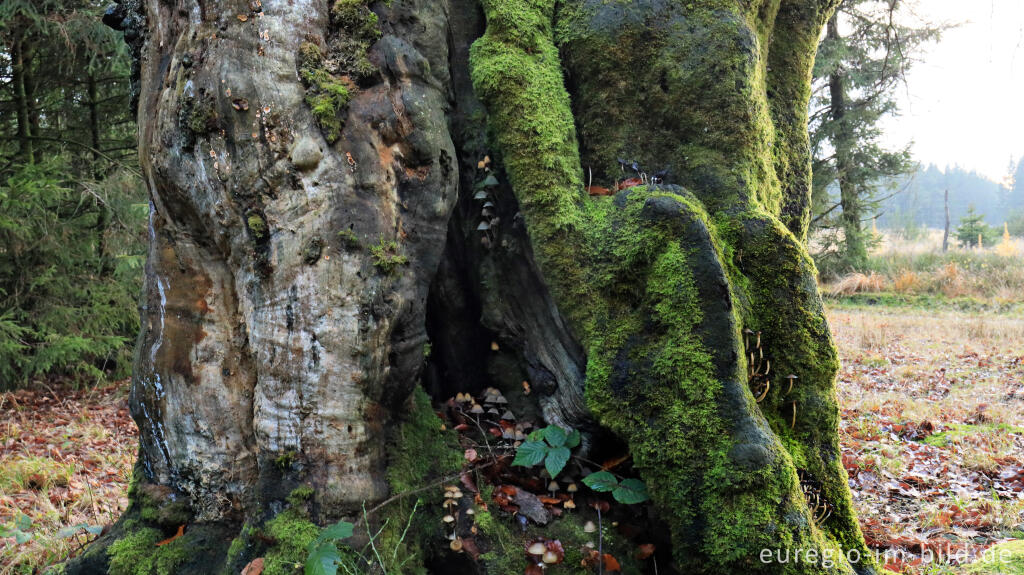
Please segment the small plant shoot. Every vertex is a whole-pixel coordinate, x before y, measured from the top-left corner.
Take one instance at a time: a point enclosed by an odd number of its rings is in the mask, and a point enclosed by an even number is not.
[[[335,543],[336,540],[344,539],[352,536],[354,531],[354,524],[344,521],[340,521],[324,529],[320,534],[308,547],[309,554],[306,560],[304,572],[305,575],[335,575],[342,557]]]

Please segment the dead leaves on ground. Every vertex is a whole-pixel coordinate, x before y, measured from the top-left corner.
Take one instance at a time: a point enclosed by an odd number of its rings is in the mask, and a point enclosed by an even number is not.
[[[886,310],[830,311],[830,317],[844,365],[838,383],[842,412],[841,437],[843,460],[867,544],[885,556],[889,570],[915,574],[925,572],[930,562],[962,563],[975,558],[988,547],[1024,530],[1024,432],[1019,427],[1023,410],[1024,366],[1019,357],[1019,341],[992,339],[967,340],[950,336],[961,317],[916,319],[890,315]],[[914,329],[919,321],[926,329]]]

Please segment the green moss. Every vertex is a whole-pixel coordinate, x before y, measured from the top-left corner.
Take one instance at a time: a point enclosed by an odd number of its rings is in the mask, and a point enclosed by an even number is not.
[[[161,531],[150,528],[146,528],[130,534],[112,544],[108,550],[110,564],[109,571],[110,575],[146,575],[150,574],[151,558],[156,543],[163,539]]]
[[[319,260],[323,250],[323,240],[318,236],[314,236],[305,242],[302,249],[302,257],[304,262],[308,265],[315,265]]]
[[[399,253],[399,246],[397,242],[393,240],[386,241],[382,239],[377,245],[371,247],[370,249],[373,260],[373,265],[386,275],[389,275],[395,272],[399,266],[407,264],[408,260],[407,256]]]
[[[296,457],[296,453],[293,451],[287,451],[278,456],[274,461],[276,467],[283,472],[291,469]]]
[[[246,544],[241,534],[232,540],[227,553],[227,562],[231,563],[243,553],[246,547]]]
[[[137,483],[129,489],[129,496],[138,512],[138,518],[144,522],[158,527],[165,530],[173,530],[192,521],[193,513],[187,498],[175,493],[167,487],[159,486],[146,483]]]
[[[178,567],[189,558],[190,552],[186,537],[180,537],[165,545],[157,546],[157,543],[164,539],[162,532],[152,528],[144,528],[129,534],[109,546],[108,551],[110,575],[173,575]]]
[[[267,224],[263,217],[258,214],[252,213],[246,218],[247,227],[252,238],[257,241],[261,241],[267,239],[268,229]]]
[[[311,499],[314,494],[313,488],[307,485],[303,485],[294,489],[285,500],[292,506],[301,506]]]
[[[581,195],[579,151],[551,24],[554,1],[483,1],[488,30],[470,51],[474,87],[489,111],[489,126],[524,215],[537,260],[558,304],[587,351],[586,402],[599,421],[629,442],[635,467],[646,481],[659,514],[670,524],[677,568],[685,572],[816,572],[815,565],[751,565],[761,549],[816,549],[839,556],[840,548],[866,551],[850,503],[845,473],[839,461],[834,381],[838,362],[814,283],[815,270],[800,240],[781,221],[789,186],[799,186],[802,171],[790,165],[791,147],[775,156],[776,127],[766,95],[766,67],[749,27],[766,39],[778,3],[768,5],[764,14],[715,3],[667,2],[659,15],[668,25],[652,25],[645,3],[565,2],[558,34],[577,85],[576,118],[581,128],[586,164],[606,173],[617,169],[616,158],[640,153],[647,164],[674,159],[673,171],[693,192],[678,187],[634,188],[613,198],[587,199]],[[791,397],[775,392],[759,406],[748,389],[742,329],[763,331],[776,373],[795,373],[801,378]],[[812,521],[797,480],[796,465],[821,480],[827,498],[836,507],[833,517],[820,527]],[[607,79],[635,77],[661,77],[658,89]],[[788,48],[813,53],[813,38]],[[799,408],[795,424],[789,415],[794,401]]]
[[[433,409],[430,398],[422,388],[416,387],[409,400],[409,404],[388,439],[389,464],[386,477],[394,494],[420,489],[438,478],[458,473],[462,462],[461,453],[454,432],[440,429],[442,422]],[[377,545],[382,550],[388,573],[425,573],[424,560],[427,554],[446,545],[435,526],[441,525],[443,490],[439,487],[435,490],[427,490],[415,496],[403,497],[385,507],[379,520],[384,527]]]
[[[212,102],[206,99],[200,99],[192,101],[188,111],[186,123],[189,130],[197,135],[205,134],[217,128],[218,116]]]
[[[302,512],[294,509],[288,509],[278,514],[264,526],[264,534],[274,542],[265,555],[264,575],[293,575],[300,572],[308,555],[307,547],[316,539],[320,532],[320,528],[309,520]]]
[[[381,34],[378,25],[378,16],[370,10],[366,0],[336,0],[331,10],[331,14],[335,22],[339,25],[349,34],[358,38],[366,40],[378,38]]]
[[[344,124],[343,113],[350,99],[350,95],[345,85],[325,68],[324,57],[319,46],[310,42],[305,42],[300,45],[299,56],[299,75],[307,89],[305,100],[311,109],[313,116],[328,142],[332,143],[338,139]]]
[[[344,249],[348,251],[355,251],[361,249],[362,245],[357,235],[351,230],[343,230],[338,232],[338,237],[341,242]]]

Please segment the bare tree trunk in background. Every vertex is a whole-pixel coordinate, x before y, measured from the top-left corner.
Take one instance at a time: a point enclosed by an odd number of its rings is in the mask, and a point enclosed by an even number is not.
[[[304,559],[304,546],[292,549],[280,518],[299,528],[360,515],[363,507],[439,478],[462,453],[445,438],[419,386],[438,399],[492,385],[537,408],[547,422],[586,431],[589,449],[621,441],[653,494],[650,506],[637,511],[660,534],[661,573],[875,573],[854,516],[840,456],[834,384],[838,363],[804,243],[809,213],[810,160],[806,129],[811,65],[820,32],[835,7],[834,0],[603,3],[506,0],[285,1],[147,0],[122,4],[118,25],[139,53],[140,158],[152,198],[150,255],[131,402],[142,436],[131,510],[68,571],[120,573],[123,565],[171,565],[179,573],[237,572],[252,558],[266,556],[271,574]],[[439,537],[440,490],[426,492],[426,517],[395,545],[419,551],[407,572],[502,573],[507,561],[521,561],[524,535],[514,523],[475,534],[484,556],[454,555]],[[589,199],[581,181],[584,167],[609,188],[620,178],[618,158],[634,159],[667,182]],[[174,546],[188,546],[185,559],[152,544],[130,556],[131,544],[171,534],[179,523],[190,526]],[[801,549],[829,555],[830,561],[778,563],[759,555]],[[484,214],[474,196],[482,193],[494,204]],[[767,394],[760,357],[771,359]],[[821,496],[809,504],[800,484]]]
[[[947,188],[944,195],[945,223],[942,246],[942,250],[944,253],[948,251],[948,240],[950,232],[950,228],[951,224],[950,220],[949,197],[949,193]]]

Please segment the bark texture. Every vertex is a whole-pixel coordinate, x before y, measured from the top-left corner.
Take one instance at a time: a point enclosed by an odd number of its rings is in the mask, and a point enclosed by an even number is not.
[[[394,0],[369,4],[360,0],[147,0],[118,7],[126,37],[138,52],[140,153],[152,196],[151,247],[131,402],[142,436],[132,508],[118,526],[68,571],[89,573],[237,572],[253,557],[266,556],[268,574],[289,573],[323,523],[424,484],[458,465],[459,451],[439,429],[421,385],[437,398],[494,385],[510,393],[529,381],[535,406],[548,423],[587,431],[584,451],[611,435],[626,444],[654,499],[647,516],[668,527],[672,568],[681,573],[873,573],[869,560],[853,565],[839,554],[866,550],[853,515],[838,447],[834,383],[837,361],[806,251],[810,166],[806,128],[810,75],[817,38],[836,2],[823,0],[566,2],[547,0]],[[401,572],[519,572],[521,533],[482,517],[480,538],[491,550],[478,562],[428,549],[437,529],[417,521],[409,537],[395,526],[413,511],[402,501],[384,538],[417,558]],[[587,197],[582,175],[610,188],[622,177],[618,158],[636,159],[650,171],[667,170],[663,183],[633,187],[610,197]],[[760,551],[811,548],[834,554],[832,563],[760,563]],[[818,520],[801,491],[801,481],[822,491],[832,515]],[[769,357],[771,385],[758,403],[765,374],[754,375],[752,352]],[[174,546],[151,546],[182,522],[192,526]],[[799,377],[787,391],[784,375]]]

